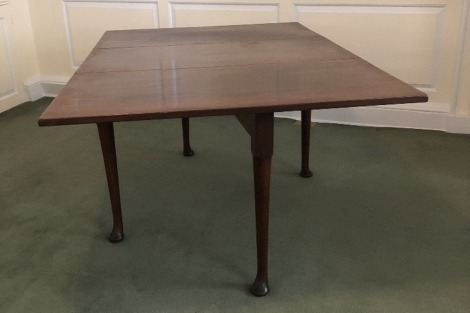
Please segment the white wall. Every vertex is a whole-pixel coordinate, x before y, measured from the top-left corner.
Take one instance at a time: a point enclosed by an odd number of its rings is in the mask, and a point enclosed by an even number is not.
[[[468,87],[470,82],[470,6],[468,0],[339,0],[333,1],[301,0],[89,0],[29,0],[30,21],[34,33],[31,57],[37,61],[36,70],[39,74],[27,89],[33,97],[43,94],[55,95],[80,64],[106,29],[173,27],[276,22],[297,21],[335,41],[348,49],[405,81],[428,93],[431,102],[425,104],[401,105],[382,108],[364,108],[315,111],[313,117],[318,121],[368,125],[407,127],[470,133],[470,92]],[[287,117],[298,117],[298,113],[285,113]],[[10,1],[9,7],[15,2],[27,1]]]
[[[27,95],[22,84],[36,81],[39,73],[30,17],[29,9],[27,0],[0,0],[0,112],[4,111],[27,100]]]

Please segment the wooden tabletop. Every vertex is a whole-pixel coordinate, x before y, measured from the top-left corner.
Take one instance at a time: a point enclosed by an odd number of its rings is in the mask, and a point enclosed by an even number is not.
[[[55,125],[201,116],[272,112],[422,102],[427,102],[427,95],[395,78],[327,39],[297,23],[280,23],[274,24],[114,31],[106,32],[93,50],[60,93],[38,120],[40,125]]]

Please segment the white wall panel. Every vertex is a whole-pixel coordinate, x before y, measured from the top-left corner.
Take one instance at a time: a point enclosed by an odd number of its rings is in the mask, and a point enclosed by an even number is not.
[[[249,3],[245,4],[225,3],[199,3],[195,2],[189,3],[170,3],[170,27],[210,26],[217,25],[230,25],[256,23],[271,23],[279,21],[279,6],[275,4]]]
[[[65,24],[68,41],[69,52],[72,66],[74,68],[78,67],[83,61],[102,35],[106,30],[121,29],[158,28],[158,9],[157,2],[119,1],[74,1],[64,0],[64,8]]]
[[[463,27],[461,32],[460,41],[461,45],[458,58],[456,75],[457,77],[457,82],[454,89],[455,97],[455,102],[454,113],[463,116],[470,116],[470,1],[467,1],[464,8],[464,18],[462,22]],[[470,134],[470,121],[467,126],[468,132]]]
[[[322,34],[376,65],[411,84],[428,89],[435,89],[438,82],[442,44],[441,35],[444,24],[443,19],[444,6],[382,6],[364,5],[360,6],[328,5],[297,5],[295,13],[297,20],[314,30]],[[334,27],[333,23],[340,23],[342,27]]]
[[[0,99],[6,98],[16,93],[16,89],[14,71],[12,60],[11,47],[11,42],[10,42],[7,30],[7,25],[5,17],[0,16]]]

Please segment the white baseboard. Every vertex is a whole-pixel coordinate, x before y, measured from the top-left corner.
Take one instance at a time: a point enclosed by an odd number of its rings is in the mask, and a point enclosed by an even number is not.
[[[44,93],[40,81],[37,81],[30,84],[25,84],[24,86],[26,95],[28,100],[30,101],[34,101],[44,97]]]
[[[66,85],[67,81],[59,81],[61,82],[53,81],[42,81],[41,84],[44,94],[44,96],[53,97],[57,96],[64,86]]]
[[[446,122],[446,132],[452,133],[469,134],[470,134],[470,117],[468,116],[448,116]]]
[[[322,123],[331,123],[362,126],[381,127],[404,128],[431,130],[436,130],[454,133],[470,134],[470,116],[455,116],[448,113],[449,106],[440,104],[426,103],[422,104],[405,105],[352,108],[320,110],[316,110],[312,111],[312,121]],[[65,85],[69,78],[65,77],[42,77],[41,80],[30,83],[25,86],[26,93],[30,101],[34,101],[45,96],[55,97]],[[295,119],[300,121],[300,114],[297,110],[296,112],[284,112],[276,113],[276,117]]]
[[[40,79],[34,79],[33,81],[25,82],[24,86],[28,100],[30,101],[34,101],[46,96],[50,97],[54,97],[58,95],[58,94],[68,81],[69,77],[43,77]]]
[[[312,121],[320,123],[330,123],[361,126],[403,128],[430,130],[436,130],[454,133],[470,134],[470,116],[453,116],[446,112],[409,110],[392,108],[376,107],[363,107],[361,108],[349,108],[339,109],[317,110],[312,111]],[[298,120],[300,120],[300,112],[282,112],[276,114],[276,117],[288,118]]]

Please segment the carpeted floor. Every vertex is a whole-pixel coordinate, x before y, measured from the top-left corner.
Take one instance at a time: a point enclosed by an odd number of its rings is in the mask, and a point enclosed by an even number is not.
[[[87,125],[39,128],[36,120],[51,99],[43,99],[0,114],[0,312],[100,312],[271,312],[358,312],[413,313],[470,312],[470,137],[429,131],[366,128],[320,124],[313,126],[311,162],[315,175],[310,180],[297,176],[300,161],[300,126],[292,121],[277,119],[275,123],[275,148],[272,173],[270,241],[270,295],[256,299],[247,292],[256,273],[252,168],[248,137],[233,117],[199,118],[191,120],[194,157],[186,158],[181,155],[180,120],[119,123],[115,127],[126,239],[121,244],[111,244],[106,240],[111,224],[111,213],[96,125]]]

